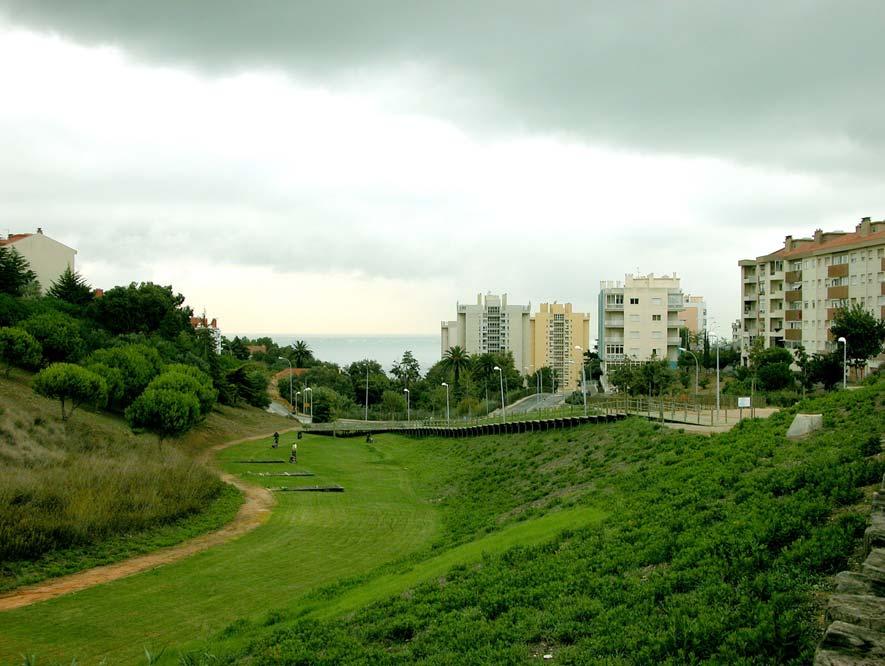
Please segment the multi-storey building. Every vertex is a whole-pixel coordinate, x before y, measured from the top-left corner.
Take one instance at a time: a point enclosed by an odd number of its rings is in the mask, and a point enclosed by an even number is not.
[[[683,307],[683,295],[677,275],[656,277],[652,274],[644,276],[627,274],[624,281],[601,281],[598,303],[598,349],[605,373],[614,364],[655,359],[675,362],[678,358],[680,342],[679,330],[680,324],[678,316]]]
[[[858,302],[877,317],[885,318],[885,223],[864,217],[853,232],[824,232],[818,228],[811,238],[786,237],[783,248],[755,259],[740,261],[742,317],[741,346],[742,362],[746,364],[751,347],[757,338],[761,338],[765,347],[780,346],[792,349],[803,346],[809,354],[832,349],[835,344],[828,330],[837,310]]]
[[[28,261],[30,269],[34,272],[41,289],[42,293],[46,293],[57,279],[69,268],[75,271],[75,257],[77,251],[45,235],[40,227],[35,233],[10,234],[6,239],[0,239],[0,245],[16,250],[20,255]]]
[[[530,320],[531,305],[511,305],[507,303],[507,295],[478,294],[476,304],[457,304],[457,321],[443,321],[441,325],[441,355],[445,354],[446,350],[457,345],[463,347],[470,355],[511,351],[513,355],[515,367],[520,370],[530,362],[531,355]]]
[[[704,297],[700,296],[693,296],[687,294],[683,296],[683,310],[679,312],[677,317],[680,322],[680,326],[688,329],[691,333],[696,334],[707,330],[707,307]]]
[[[589,350],[590,318],[586,313],[574,312],[571,303],[541,303],[538,311],[532,317],[530,328],[532,347],[531,365],[527,368],[521,368],[522,372],[534,372],[543,367],[548,367],[554,370],[558,390],[580,389],[581,371],[584,351]]]

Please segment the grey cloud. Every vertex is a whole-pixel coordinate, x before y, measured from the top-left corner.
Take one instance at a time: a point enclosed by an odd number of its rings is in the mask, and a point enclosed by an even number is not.
[[[67,34],[83,41],[115,44],[145,59],[174,62],[218,73],[261,66],[285,69],[300,78],[340,79],[355,85],[390,66],[426,65],[437,75],[431,92],[416,92],[411,104],[501,131],[530,130],[574,135],[604,142],[663,151],[727,156],[732,159],[828,173],[849,172],[874,178],[882,174],[880,153],[885,144],[883,73],[879,45],[885,5],[874,0],[847,3],[804,0],[777,3],[716,1],[636,3],[610,2],[463,2],[419,3],[402,0],[321,3],[157,0],[150,2],[108,3],[102,0],[0,0],[0,9],[14,22]]]

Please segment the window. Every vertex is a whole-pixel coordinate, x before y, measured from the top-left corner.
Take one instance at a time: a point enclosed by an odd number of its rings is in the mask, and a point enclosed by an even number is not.
[[[629,321],[632,322],[638,323],[640,320],[640,315],[638,314],[630,314],[629,317]]]
[[[657,339],[663,338],[662,337],[662,332],[660,331],[653,331],[652,334],[652,338]]]
[[[662,299],[658,297],[654,298],[652,298],[652,305],[657,306],[658,306],[662,305]]]
[[[639,298],[630,298],[629,301],[631,305],[638,305],[639,303]]]
[[[852,264],[856,262],[857,254],[858,253],[851,253],[850,258],[850,260]]]
[[[632,339],[637,339],[641,336],[639,336],[640,331],[631,330],[629,333],[629,337]]]
[[[660,314],[653,314],[652,317],[652,321],[661,321],[662,317]]]

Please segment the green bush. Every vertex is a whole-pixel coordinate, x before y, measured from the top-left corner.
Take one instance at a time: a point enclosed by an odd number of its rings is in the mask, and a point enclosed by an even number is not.
[[[20,326],[31,334],[40,342],[45,360],[50,363],[59,362],[76,362],[84,352],[84,345],[80,332],[80,324],[73,318],[60,312],[46,312],[31,317],[21,322]]]
[[[205,416],[211,411],[218,397],[218,393],[214,388],[211,378],[205,373],[192,366],[181,364],[172,364],[165,367],[162,373],[148,384],[148,388],[167,388],[192,393],[197,397],[200,405],[200,413]]]
[[[130,404],[137,396],[141,394],[153,378],[159,374],[163,367],[163,362],[157,350],[142,344],[134,344],[97,350],[86,359],[86,366],[98,363],[121,371],[124,381],[123,391],[118,406],[123,407]]]
[[[41,359],[41,347],[38,341],[25,330],[13,327],[1,327],[0,332],[0,361],[5,367],[5,374],[7,378],[13,366],[29,368],[37,367]]]
[[[162,438],[182,434],[195,425],[200,417],[200,403],[194,394],[167,388],[148,388],[125,410],[125,417],[133,429],[142,428],[155,432]]]

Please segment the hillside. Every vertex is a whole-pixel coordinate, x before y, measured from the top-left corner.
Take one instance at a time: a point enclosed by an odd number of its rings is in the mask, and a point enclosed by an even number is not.
[[[220,527],[231,519],[241,503],[239,492],[220,482],[197,458],[211,444],[264,433],[290,424],[259,410],[219,407],[195,430],[178,440],[166,440],[161,446],[154,435],[134,434],[121,418],[79,409],[68,423],[60,421],[58,405],[31,392],[27,373],[17,373],[12,380],[0,379],[0,585],[0,591],[153,550]]]

